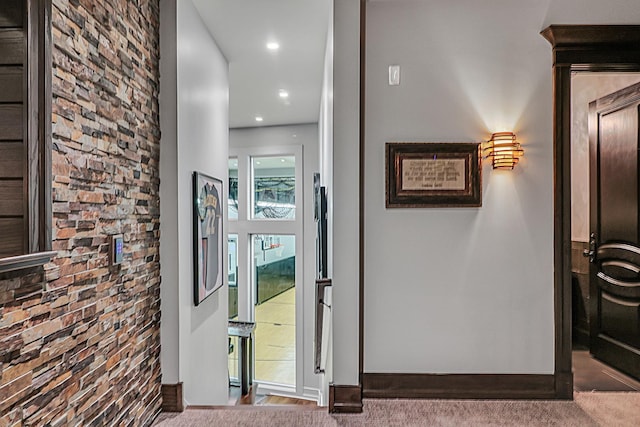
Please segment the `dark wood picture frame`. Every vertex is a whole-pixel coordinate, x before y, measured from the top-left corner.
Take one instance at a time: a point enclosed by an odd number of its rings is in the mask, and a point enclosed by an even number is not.
[[[222,203],[223,189],[221,180],[198,172],[193,172],[193,218],[194,302],[196,306],[222,286],[224,274],[223,267],[223,208]]]
[[[482,203],[482,169],[479,143],[422,143],[388,142],[385,147],[386,153],[385,163],[386,175],[386,208],[462,207],[480,207]]]

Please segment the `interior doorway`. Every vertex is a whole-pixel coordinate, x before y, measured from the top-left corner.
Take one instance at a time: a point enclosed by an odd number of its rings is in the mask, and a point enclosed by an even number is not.
[[[249,357],[255,392],[319,401],[326,399],[320,376],[314,373],[311,355],[313,350],[314,235],[315,229],[312,206],[313,173],[319,171],[321,106],[332,92],[327,74],[332,71],[332,44],[333,0],[323,0],[266,2],[258,0],[193,0],[203,22],[228,63],[229,99],[228,119],[230,156],[236,161],[236,212],[229,211],[226,231],[229,235],[228,248],[229,318],[257,324],[253,334],[255,346]],[[283,200],[288,184],[284,176],[276,177],[267,174],[288,162],[290,156],[295,156],[295,209],[291,210],[287,201]],[[236,323],[229,324],[230,344],[229,374],[232,382],[238,377]],[[259,197],[275,192],[277,197],[271,201]],[[233,189],[230,184],[225,190],[230,197]],[[196,96],[207,98],[210,94],[201,93]],[[287,210],[296,216],[286,217]],[[298,169],[306,174],[298,176]],[[230,164],[230,177],[234,173]]]
[[[303,202],[303,154],[301,146],[234,148],[230,150],[228,211],[229,223],[229,320],[234,321],[252,322],[255,326],[250,364],[253,373],[252,404],[256,397],[271,395],[302,397],[300,376],[304,365],[302,358],[304,351],[301,340],[304,308],[303,300],[304,266],[304,233],[303,220],[305,213]],[[240,378],[238,338],[231,338],[229,352],[229,372],[231,384],[235,385]]]
[[[623,96],[626,88],[640,82],[640,73],[572,72],[571,77],[571,165],[572,331],[574,386],[575,391],[640,391],[640,382],[619,369],[630,372],[625,363],[616,362],[628,356],[618,354],[616,342],[629,333],[633,334],[633,321],[624,321],[624,316],[632,315],[634,300],[615,296],[616,289],[599,289],[597,282],[601,280],[594,273],[595,266],[604,264],[610,275],[636,280],[634,268],[624,260],[597,260],[605,256],[595,248],[607,239],[631,244],[638,239],[634,230],[638,215],[632,212],[635,208],[626,205],[637,197],[636,178],[638,174],[637,161],[632,161],[627,172],[622,164],[616,166],[615,162],[629,163],[629,157],[620,152],[620,144],[629,147],[629,154],[637,151],[638,115],[625,113],[622,104],[631,102],[627,109],[635,110],[634,94]],[[611,328],[629,330],[612,332],[623,337],[609,337]],[[606,100],[606,108],[598,107],[597,100]],[[612,220],[617,223],[619,231],[611,230]],[[607,184],[614,177],[622,182]],[[614,168],[607,173],[608,163]],[[627,215],[621,215],[621,211],[629,211]],[[617,104],[610,102],[614,99],[618,99]],[[626,193],[627,189],[636,195]]]
[[[572,257],[571,244],[572,240],[571,229],[571,148],[571,73],[577,71],[606,72],[640,72],[640,26],[622,25],[551,25],[540,33],[552,46],[553,68],[553,98],[554,210],[554,312],[555,334],[555,364],[554,368],[555,390],[554,397],[562,399],[572,399],[574,381],[572,355]]]

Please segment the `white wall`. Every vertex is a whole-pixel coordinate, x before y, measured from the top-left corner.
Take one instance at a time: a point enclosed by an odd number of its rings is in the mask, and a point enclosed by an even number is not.
[[[365,372],[486,373],[554,373],[553,284],[553,227],[551,47],[538,33],[549,24],[578,23],[631,23],[640,20],[637,1],[554,0],[540,1],[486,0],[433,1],[399,0],[368,2],[367,26],[365,271]],[[494,171],[484,166],[483,207],[475,209],[384,209],[384,143],[390,141],[465,142],[486,140],[493,131],[515,131],[525,150],[525,157],[513,172]],[[387,86],[388,65],[401,65],[401,86]],[[406,333],[398,333],[400,326],[409,328]],[[341,329],[344,319],[335,322]]]
[[[620,24],[637,25],[639,21],[640,13],[637,0],[610,0],[605,2],[598,0],[544,0],[539,2],[527,0],[519,0],[520,2],[533,3],[539,3],[538,9],[547,9],[546,16],[541,29],[553,24],[593,24],[610,25]]]
[[[333,132],[332,169],[333,173],[331,185],[329,189],[329,212],[331,216],[332,228],[333,253],[330,262],[330,276],[333,281],[332,295],[333,353],[333,383],[340,385],[355,385],[359,384],[359,211],[359,145],[360,47],[360,0],[334,0],[333,116]]]
[[[160,73],[160,91],[159,100],[161,128],[160,163],[160,209],[161,214],[160,229],[161,305],[161,367],[163,384],[175,384],[180,381],[179,362],[180,357],[178,344],[179,334],[179,305],[178,266],[177,259],[172,253],[178,238],[178,207],[176,202],[178,193],[177,176],[178,165],[177,158],[177,77],[176,73],[177,49],[176,26],[176,0],[160,0],[160,46],[161,50]]]
[[[553,373],[553,267],[551,113],[544,105],[551,106],[551,55],[546,41],[538,33],[544,16],[540,7],[523,7],[522,2],[489,1],[478,7],[477,1],[455,1],[374,3],[369,6],[367,27],[366,214],[365,372],[488,373]],[[515,131],[525,148],[525,158],[512,173],[483,167],[483,208],[433,209],[384,209],[384,143],[390,141],[461,142],[481,141],[497,131]],[[395,63],[401,66],[401,86],[387,86],[388,66]],[[409,325],[411,333],[397,334],[399,325]]]
[[[318,377],[313,371],[314,349],[313,344],[315,311],[315,236],[316,226],[314,221],[313,174],[319,170],[318,151],[318,128],[317,123],[298,125],[233,129],[230,130],[230,141],[229,145],[232,152],[239,148],[261,147],[298,146],[303,147],[303,219],[304,247],[303,286],[295,288],[303,293],[304,316],[303,339],[303,387],[305,395],[316,398],[319,386]]]
[[[327,40],[325,48],[323,79],[318,126],[319,130],[319,169],[321,177],[321,184],[327,192],[327,277],[333,277],[333,208],[332,200],[333,184],[333,93],[334,19],[333,12],[334,8],[332,0],[328,23]],[[323,352],[325,373],[320,377],[320,383],[321,397],[319,405],[323,406],[327,405],[329,385],[333,380],[333,337],[331,311],[327,310],[328,318],[325,324],[327,329],[324,333],[323,340],[324,347]],[[325,291],[325,301],[330,307],[332,303],[331,291],[328,287]]]
[[[572,226],[571,237],[573,241],[588,242],[590,233],[589,214],[589,144],[588,123],[589,103],[599,98],[631,85],[640,81],[640,76],[636,73],[577,73],[572,76],[572,121],[571,136],[572,140],[571,155],[572,169],[571,176],[572,184],[571,188]]]
[[[331,236],[333,228],[332,208],[333,169],[333,115],[334,111],[333,106],[333,69],[334,65],[333,58],[334,55],[333,34],[334,29],[333,2],[332,2],[329,15],[327,36],[327,40],[325,48],[325,54],[319,118],[318,122],[319,156],[319,168],[321,185],[326,187],[327,194],[328,212],[327,227],[329,236]],[[332,278],[332,253],[333,239],[328,239],[328,266],[327,275]]]
[[[224,405],[228,400],[227,352],[220,349],[227,349],[227,286],[223,287],[195,308],[193,301],[192,199],[192,172],[199,171],[228,182],[228,67],[226,61],[206,29],[190,0],[168,1],[161,2],[162,19],[161,48],[162,59],[161,102],[162,125],[161,164],[161,225],[162,308],[161,334],[163,383],[184,382],[184,400],[190,405]],[[225,226],[223,241],[227,241]]]

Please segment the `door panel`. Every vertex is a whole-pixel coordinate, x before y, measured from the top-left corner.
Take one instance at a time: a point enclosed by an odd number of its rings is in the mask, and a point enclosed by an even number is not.
[[[629,344],[637,347],[640,343],[638,337],[639,330],[637,321],[638,317],[638,310],[640,306],[640,302],[631,302],[624,299],[618,298],[602,291],[601,298],[602,296],[601,332],[613,337],[617,337],[623,342],[628,342]],[[636,321],[626,322],[627,319],[636,319]]]
[[[600,158],[599,162],[600,176],[600,185],[602,189],[600,200],[600,235],[601,241],[627,240],[638,242],[638,215],[637,196],[638,192],[637,177],[637,144],[633,142],[637,139],[637,110],[633,108],[627,108],[600,115]]]
[[[638,158],[639,105],[640,100],[634,93],[640,85],[635,85],[590,103],[590,129],[591,177],[590,181],[592,248],[595,252],[590,269],[591,277],[590,291],[591,295],[591,352],[596,357],[636,378],[640,377],[640,262]]]

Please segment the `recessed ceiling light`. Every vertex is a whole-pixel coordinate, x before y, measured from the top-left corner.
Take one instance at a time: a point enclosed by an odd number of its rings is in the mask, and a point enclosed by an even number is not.
[[[255,119],[257,122],[261,122],[263,121],[263,117],[259,116],[256,116]]]
[[[284,99],[288,98],[289,94],[287,91],[281,89],[279,92],[279,97]]]
[[[281,162],[285,162],[285,159],[283,158],[281,158]]]
[[[271,50],[272,51],[276,51],[278,50],[280,46],[279,43],[275,42],[268,42],[266,45],[267,49]]]

